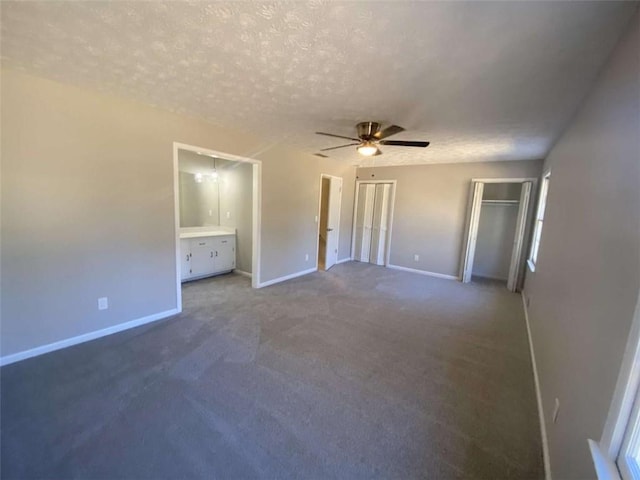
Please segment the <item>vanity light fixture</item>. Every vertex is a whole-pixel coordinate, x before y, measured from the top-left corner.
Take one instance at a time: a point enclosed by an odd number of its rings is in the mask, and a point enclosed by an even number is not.
[[[217,171],[216,158],[212,156],[213,160],[213,170],[209,173],[195,173],[194,178],[196,183],[201,183],[205,180],[208,181],[212,181],[218,183],[219,175]],[[199,152],[197,154],[205,155]]]

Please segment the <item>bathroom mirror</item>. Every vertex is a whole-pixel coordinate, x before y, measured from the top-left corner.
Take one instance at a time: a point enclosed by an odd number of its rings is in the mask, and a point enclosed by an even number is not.
[[[219,181],[216,159],[212,157],[181,149],[178,153],[179,187],[180,228],[190,227],[219,226],[220,222],[219,206],[220,202]]]

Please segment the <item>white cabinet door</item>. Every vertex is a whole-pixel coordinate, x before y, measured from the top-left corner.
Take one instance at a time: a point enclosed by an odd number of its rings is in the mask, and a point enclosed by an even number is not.
[[[235,236],[228,236],[216,237],[215,271],[220,272],[229,271],[235,269]]]
[[[181,239],[180,242],[181,264],[181,280],[188,280],[191,276],[191,252],[190,243],[189,239]]]
[[[235,269],[235,235],[223,235],[225,236],[203,237],[188,239],[181,239],[180,243],[181,255],[181,280],[184,281],[201,278],[219,273],[228,272]]]
[[[191,273],[193,277],[201,276],[214,273],[216,272],[215,263],[215,242],[213,241],[213,237],[207,237],[203,238],[196,238],[191,240]]]

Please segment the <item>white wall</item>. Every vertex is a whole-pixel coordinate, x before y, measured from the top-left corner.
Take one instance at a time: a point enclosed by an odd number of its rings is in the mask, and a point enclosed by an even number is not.
[[[639,18],[637,14],[629,31],[618,46],[608,64],[571,124],[549,154],[545,167],[552,170],[540,250],[535,273],[526,273],[525,293],[531,303],[528,310],[543,402],[553,478],[566,480],[596,478],[587,444],[587,438],[600,439],[612,397],[631,323],[640,285],[640,104]],[[555,397],[560,400],[560,408],[557,423],[551,423]]]
[[[520,200],[520,197],[522,188],[522,184],[518,183],[485,183],[483,189],[483,200]]]
[[[355,168],[276,145],[242,133],[149,106],[108,96],[5,69],[1,77],[2,124],[1,233],[1,356],[5,356],[176,308],[173,176],[173,141],[243,156],[254,157],[263,162],[262,206],[262,247],[261,278],[262,282],[315,267],[317,240],[317,216],[320,172],[343,176],[346,185],[353,185]],[[340,253],[345,257],[349,253],[353,192],[345,189]],[[110,309],[97,311],[97,297],[109,297]]]
[[[518,213],[518,204],[483,204],[481,208],[472,274],[483,277],[504,280],[508,278]]]
[[[252,223],[253,173],[253,167],[251,163],[233,162],[226,165],[224,169],[219,169],[220,209],[220,225],[236,228],[236,269],[246,272],[252,273]]]

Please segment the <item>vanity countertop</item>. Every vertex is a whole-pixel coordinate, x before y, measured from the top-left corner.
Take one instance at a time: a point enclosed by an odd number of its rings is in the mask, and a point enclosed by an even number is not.
[[[197,238],[205,237],[224,236],[235,235],[235,229],[222,229],[214,227],[210,229],[199,227],[193,228],[185,228],[181,229],[180,234],[180,239]]]

